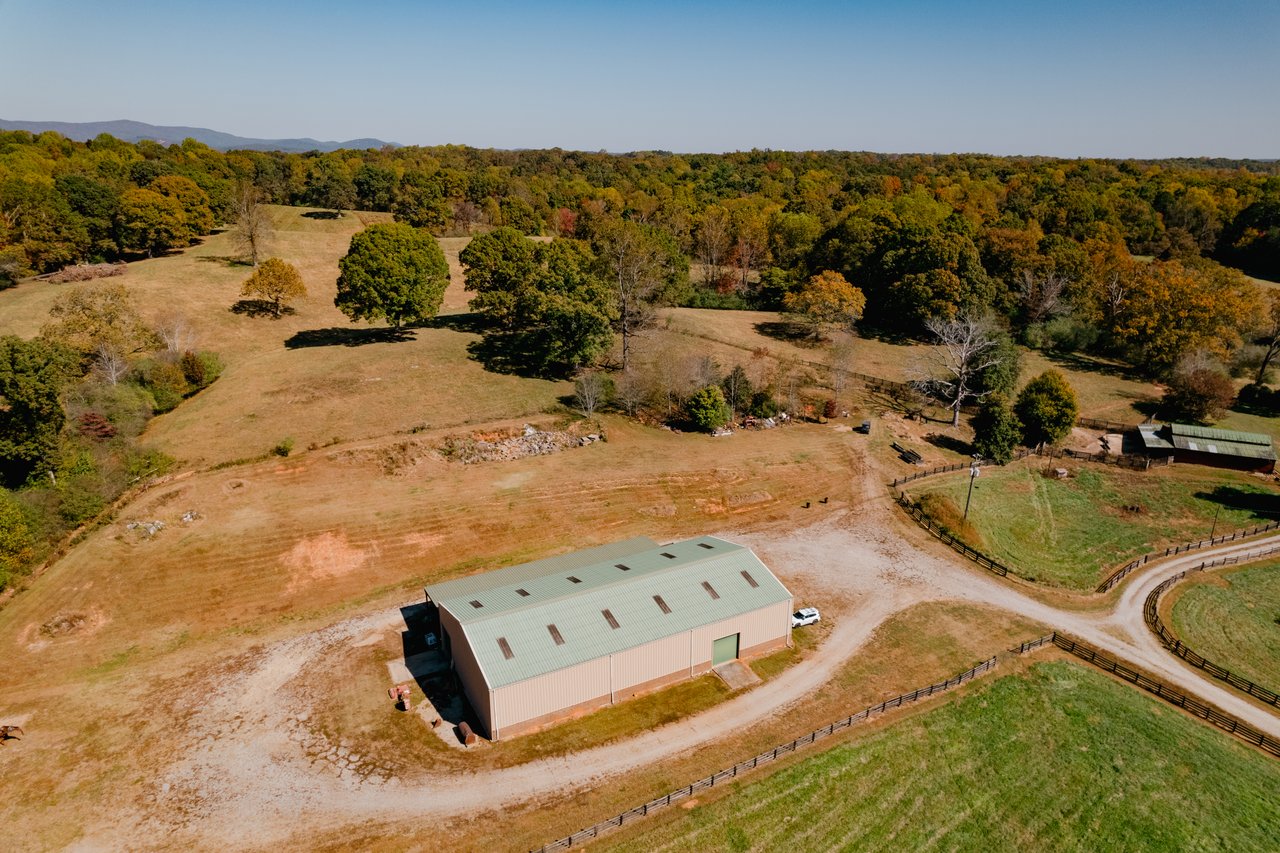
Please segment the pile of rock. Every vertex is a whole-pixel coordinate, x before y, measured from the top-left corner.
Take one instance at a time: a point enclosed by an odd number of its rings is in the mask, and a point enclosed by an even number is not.
[[[506,461],[555,453],[570,448],[583,446],[602,440],[601,436],[595,433],[583,436],[565,431],[540,431],[527,426],[521,434],[507,438],[491,440],[455,437],[448,438],[442,450],[445,457],[467,464],[495,461]]]
[[[131,531],[136,531],[140,538],[147,539],[151,539],[166,527],[165,522],[158,520],[151,521],[131,521],[126,524],[126,528]]]

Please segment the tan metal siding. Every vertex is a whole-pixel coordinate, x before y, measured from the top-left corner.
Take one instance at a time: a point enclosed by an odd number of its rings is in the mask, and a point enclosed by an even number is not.
[[[494,722],[500,737],[503,726],[511,725],[602,697],[610,697],[610,676],[609,657],[589,661],[493,690]]]
[[[776,604],[693,629],[693,664],[696,668],[709,666],[712,660],[714,640],[735,633],[740,634],[739,649],[745,649],[789,636],[790,627],[791,601]]]
[[[493,730],[490,712],[490,697],[488,687],[468,641],[455,617],[447,609],[439,608],[441,628],[448,636],[454,667],[462,683],[464,692],[488,734],[492,736]]]
[[[688,674],[690,662],[690,641],[688,631],[676,635],[660,639],[613,655],[613,688],[615,692],[675,673]]]

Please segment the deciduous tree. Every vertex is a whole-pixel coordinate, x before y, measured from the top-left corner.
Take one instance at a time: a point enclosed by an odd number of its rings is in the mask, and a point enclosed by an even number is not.
[[[974,448],[984,458],[999,464],[1005,464],[1012,460],[1013,453],[1022,437],[1023,427],[1008,400],[1003,394],[992,394],[983,404],[971,424],[975,433]]]
[[[853,286],[840,273],[827,270],[814,275],[798,290],[788,294],[784,299],[784,306],[787,311],[797,315],[809,324],[815,337],[820,336],[824,329],[851,330],[861,316],[867,302],[861,290]]]
[[[275,317],[280,317],[283,309],[291,299],[306,297],[307,292],[300,273],[294,266],[278,258],[273,257],[266,260],[242,285],[242,296],[258,299],[271,303]]]
[[[1066,437],[1076,424],[1079,408],[1075,393],[1061,372],[1050,369],[1030,381],[1018,395],[1014,410],[1024,426],[1024,440],[1030,446],[1042,444],[1056,444]]]
[[[438,244],[430,235],[402,223],[379,223],[371,226],[353,236],[347,254],[340,260],[335,305],[352,320],[376,321],[383,318],[397,331],[405,324],[430,319],[438,312],[449,278],[447,262]]]
[[[135,189],[123,192],[120,209],[121,247],[127,251],[145,252],[150,257],[187,244],[192,236],[187,226],[186,214],[178,200],[147,189]]]
[[[261,191],[251,183],[245,182],[237,188],[233,201],[233,210],[234,222],[232,230],[232,236],[239,250],[247,255],[253,267],[257,267],[261,256],[265,253],[267,244],[273,236],[274,226],[268,209],[262,200]]]
[[[59,433],[65,421],[65,415],[59,396],[68,371],[68,355],[57,346],[38,339],[29,341],[13,336],[0,337],[0,485],[12,488],[22,485],[34,476],[41,476],[56,465]]]
[[[41,328],[41,336],[71,349],[87,360],[102,344],[127,357],[153,348],[158,344],[155,334],[142,320],[132,293],[122,282],[80,286],[59,295],[51,305],[48,322]]]

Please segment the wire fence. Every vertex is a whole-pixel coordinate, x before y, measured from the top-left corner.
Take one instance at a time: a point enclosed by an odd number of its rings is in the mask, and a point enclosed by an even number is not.
[[[1201,564],[1197,567],[1180,572],[1163,581],[1150,592],[1144,602],[1144,621],[1169,651],[1196,667],[1265,703],[1280,707],[1280,695],[1205,658],[1188,647],[1163,623],[1159,613],[1159,600],[1164,593],[1190,574],[1218,566],[1243,562],[1280,551],[1280,546],[1258,552]]]
[[[953,689],[994,668],[998,658],[994,656],[956,676],[898,696],[875,705],[767,751],[655,799],[536,849],[533,853],[546,853],[568,849],[587,842],[610,830],[618,828],[692,796],[697,791],[712,788],[805,747],[845,729],[887,712]]]

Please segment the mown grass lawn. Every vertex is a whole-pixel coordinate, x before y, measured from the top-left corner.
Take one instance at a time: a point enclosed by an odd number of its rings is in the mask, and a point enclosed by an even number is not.
[[[964,534],[971,544],[1011,567],[1021,576],[1047,584],[1083,590],[1092,588],[1114,567],[1145,552],[1210,536],[1216,514],[1218,534],[1274,519],[1280,509],[1280,493],[1250,475],[1190,466],[1178,466],[1134,472],[1063,460],[1032,459],[1004,467],[985,469],[977,481]],[[932,493],[946,499],[931,509],[940,521],[958,530],[969,481],[963,472],[923,481],[910,493],[919,498]],[[1066,467],[1072,476],[1062,481],[1045,475],[1045,468]]]
[[[1280,762],[1271,759],[1125,685],[1071,662],[1036,664],[1025,676],[1009,676],[982,685],[973,693],[861,741],[843,744],[756,782],[741,785],[725,797],[683,813],[674,809],[603,847],[623,851],[872,850],[1027,851],[1274,851],[1280,838]]]
[[[1258,684],[1274,691],[1280,691],[1280,562],[1273,562],[1204,578],[1202,582],[1189,584],[1178,594],[1173,604],[1170,625],[1175,634],[1196,652]]]

